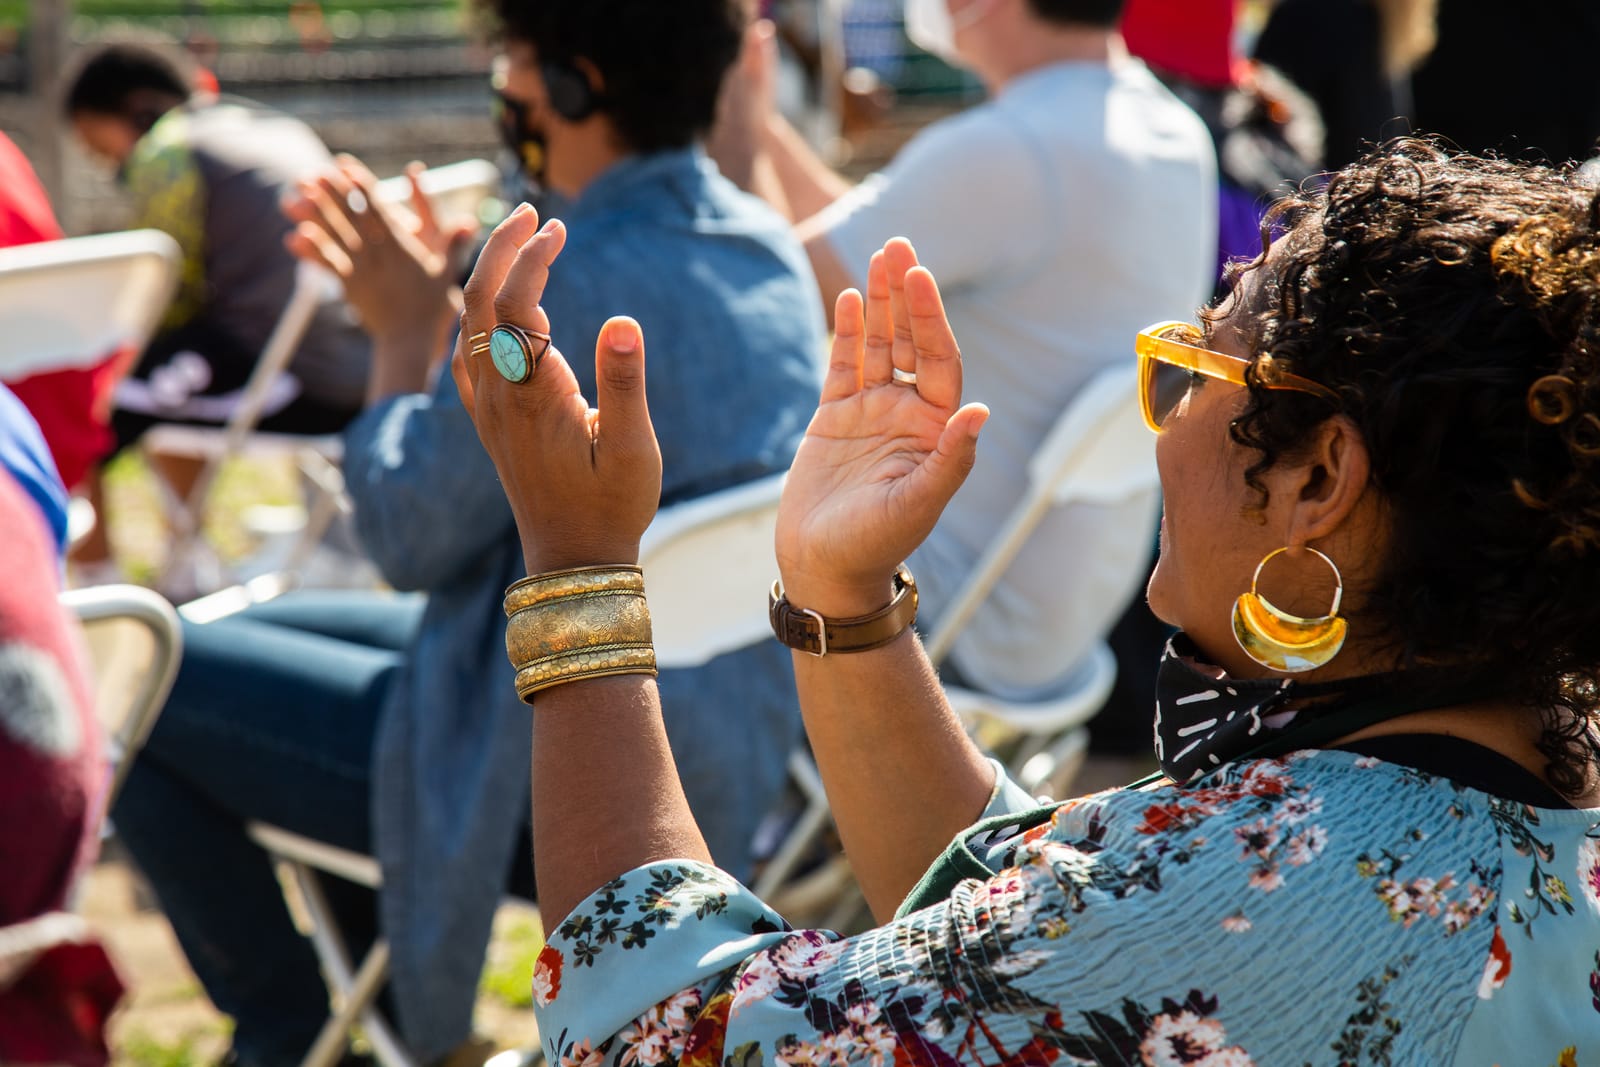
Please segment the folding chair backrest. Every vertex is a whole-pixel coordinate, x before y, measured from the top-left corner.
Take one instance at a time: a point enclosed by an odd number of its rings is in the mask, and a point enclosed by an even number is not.
[[[763,594],[777,575],[774,542],[775,521],[785,475],[774,475],[663,509],[646,532],[641,545],[641,558],[651,610],[658,664],[663,668],[693,666],[771,636]]]
[[[175,292],[182,252],[173,239],[158,230],[139,230],[38,243],[0,250],[0,379],[15,380],[44,371],[92,366],[121,348],[142,348],[161,319]]]
[[[440,224],[448,225],[461,220],[477,221],[481,206],[501,187],[502,175],[494,163],[483,159],[471,159],[424,170],[418,179]],[[379,182],[380,194],[387,203],[408,204],[410,197],[409,180],[401,176]]]
[[[92,671],[96,714],[108,739],[114,769],[106,806],[109,811],[139,751],[153,727],[176,677],[182,650],[182,636],[178,617],[171,604],[152,590],[128,585],[114,585],[67,591],[61,595],[61,603],[78,617],[84,633]]]
[[[1137,367],[1132,359],[1096,374],[1065,409],[1030,460],[1028,488],[944,614],[940,624],[927,645],[928,655],[936,666],[948,655],[957,638],[1049,510],[1078,503],[1107,504],[1145,495],[1154,503],[1160,492],[1154,456],[1154,438],[1144,426],[1137,403]],[[1129,531],[1129,536],[1143,536],[1147,531]]]

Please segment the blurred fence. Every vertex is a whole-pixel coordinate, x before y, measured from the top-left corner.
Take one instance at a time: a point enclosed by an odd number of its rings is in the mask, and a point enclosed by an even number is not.
[[[69,11],[66,0],[0,0],[0,124],[37,162],[70,233],[117,227],[125,210],[108,176],[69,144],[58,116],[57,86],[72,49],[109,35],[151,31],[184,43],[217,78],[224,91],[247,96],[301,117],[315,128],[332,149],[358,154],[382,174],[393,173],[413,158],[434,164],[496,153],[498,144],[489,117],[488,74],[492,53],[473,26],[471,8],[461,0],[74,0]]]
[[[333,150],[356,153],[381,174],[395,173],[412,158],[435,164],[498,152],[489,114],[488,74],[492,53],[475,21],[474,0],[0,0],[0,127],[34,159],[69,233],[85,233],[121,226],[126,210],[109,176],[70,143],[58,114],[59,83],[74,50],[108,35],[152,32],[183,43],[215,74],[224,91],[253,98],[301,117],[314,127]],[[846,67],[870,71],[884,90],[856,123],[846,116],[846,141],[835,145],[852,174],[880,165],[920,125],[982,96],[977,82],[908,44],[900,23],[901,0],[767,0],[764,10],[784,24],[794,45],[785,58],[810,68],[809,107],[831,111],[852,106],[847,94],[823,93],[819,84]],[[826,143],[840,124],[828,120],[810,131]]]

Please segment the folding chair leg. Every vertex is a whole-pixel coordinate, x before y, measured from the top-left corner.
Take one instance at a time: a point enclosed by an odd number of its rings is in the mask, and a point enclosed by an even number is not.
[[[302,1067],[330,1067],[338,1061],[349,1043],[350,1032],[359,1019],[365,1025],[368,1020],[370,1003],[377,996],[388,976],[389,948],[386,941],[379,940],[373,947],[344,993],[342,1005],[327,1020],[308,1054],[302,1062]]]
[[[311,941],[334,995],[335,1008],[301,1067],[332,1067],[347,1046],[352,1028],[359,1022],[379,1062],[386,1067],[414,1067],[414,1061],[373,1004],[388,977],[390,953],[386,940],[378,939],[353,974],[349,954],[338,931],[331,909],[315,873],[303,863],[284,860],[301,894],[311,921]]]

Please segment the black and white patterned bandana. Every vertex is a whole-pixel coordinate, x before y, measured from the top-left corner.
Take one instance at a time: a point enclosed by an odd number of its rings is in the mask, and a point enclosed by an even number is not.
[[[1297,683],[1289,679],[1233,679],[1218,667],[1204,662],[1192,641],[1180,631],[1169,640],[1162,654],[1156,682],[1155,751],[1163,773],[1174,782],[1185,784],[1238,757],[1260,747],[1291,724],[1298,714],[1283,707],[1297,690]]]

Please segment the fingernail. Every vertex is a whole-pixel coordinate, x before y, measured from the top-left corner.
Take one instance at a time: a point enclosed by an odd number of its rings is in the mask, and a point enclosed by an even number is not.
[[[540,232],[546,234],[553,233],[563,225],[558,218],[551,218],[545,223]]]
[[[514,218],[522,216],[532,210],[531,204],[524,202],[518,205],[512,212],[510,217]]]
[[[614,323],[610,326],[608,332],[608,343],[613,350],[622,353],[630,353],[636,350],[638,346],[638,331],[632,323],[625,321]]]

